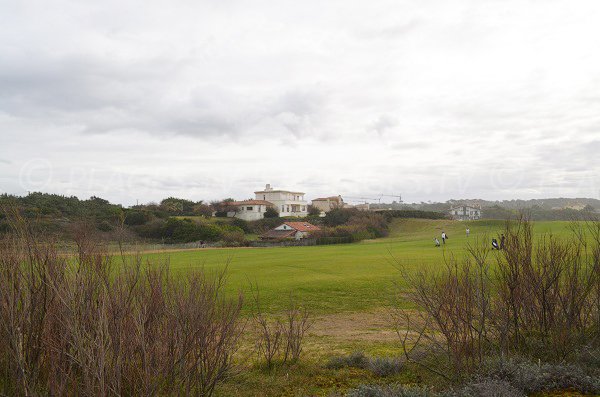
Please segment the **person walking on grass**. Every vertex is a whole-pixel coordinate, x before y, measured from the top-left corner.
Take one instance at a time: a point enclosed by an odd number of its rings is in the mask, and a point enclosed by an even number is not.
[[[435,245],[436,247],[440,247],[440,243],[437,237],[434,238]]]
[[[466,237],[468,238],[470,234],[470,229],[468,228],[466,228]]]
[[[442,243],[444,244],[446,243],[446,239],[448,239],[448,238],[447,234],[443,231],[441,236],[442,238]]]

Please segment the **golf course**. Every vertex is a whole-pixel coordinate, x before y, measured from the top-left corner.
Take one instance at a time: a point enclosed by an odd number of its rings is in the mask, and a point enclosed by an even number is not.
[[[466,254],[466,245],[480,239],[498,238],[504,228],[504,222],[487,220],[464,222],[447,220],[395,219],[390,225],[389,237],[350,244],[298,247],[201,249],[145,254],[152,263],[168,261],[174,275],[202,268],[209,271],[217,271],[227,265],[228,287],[231,293],[242,291],[246,302],[243,311],[249,320],[252,315],[252,300],[251,285],[259,286],[262,309],[271,317],[282,315],[289,301],[289,295],[293,294],[301,305],[309,309],[314,322],[307,335],[302,361],[294,366],[265,370],[255,358],[254,322],[248,321],[246,334],[237,357],[247,363],[256,363],[241,374],[224,383],[217,393],[224,396],[269,395],[328,395],[333,390],[346,389],[371,380],[377,381],[370,372],[352,368],[334,371],[326,369],[324,365],[332,356],[361,351],[370,356],[401,356],[401,346],[391,323],[388,309],[405,286],[399,267],[413,273],[423,268],[434,271],[443,267],[445,260],[453,256],[460,261]],[[534,226],[534,238],[547,234],[566,236],[569,232],[569,222],[536,222]],[[428,372],[405,372],[386,380],[404,383],[436,382],[440,379],[422,379]],[[446,232],[449,240],[439,248],[435,246],[434,237],[440,238],[442,231]],[[490,264],[494,266],[496,250],[489,257]],[[466,228],[470,228],[470,236],[466,237]]]
[[[389,237],[349,244],[297,247],[202,249],[146,254],[152,262],[168,261],[173,272],[184,272],[199,268],[218,270],[227,265],[228,287],[233,290],[247,291],[250,284],[259,285],[262,303],[275,312],[285,306],[287,297],[291,292],[305,305],[316,313],[323,314],[369,310],[387,305],[397,284],[403,285],[398,267],[402,266],[409,271],[426,268],[434,269],[443,265],[445,258],[454,257],[461,260],[465,253],[465,245],[478,239],[498,237],[504,228],[504,222],[487,220],[464,222],[445,220],[408,219],[394,219],[390,226]],[[538,222],[534,224],[534,233],[539,236],[543,234],[568,235],[569,222]],[[437,249],[434,243],[434,236],[439,238],[443,230],[448,236],[447,242]],[[466,236],[465,229],[470,228],[470,237]]]

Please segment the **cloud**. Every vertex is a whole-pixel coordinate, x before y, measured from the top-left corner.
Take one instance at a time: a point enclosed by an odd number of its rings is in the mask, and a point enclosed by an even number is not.
[[[386,131],[395,127],[398,123],[396,119],[388,115],[382,115],[372,124],[372,128],[379,136],[383,135]]]
[[[18,194],[32,187],[18,177],[30,161],[43,158],[53,171],[46,189],[88,196],[97,193],[121,202],[178,194],[204,200],[232,196],[246,197],[265,183],[327,195],[342,193],[361,197],[394,191],[418,201],[456,197],[525,198],[531,195],[599,195],[598,151],[600,60],[598,51],[600,3],[587,0],[575,7],[565,0],[546,2],[495,1],[413,2],[384,0],[366,4],[358,1],[306,2],[221,2],[107,1],[91,4],[59,0],[50,7],[36,7],[24,2],[5,3],[0,18],[0,132],[2,140],[2,189]]]

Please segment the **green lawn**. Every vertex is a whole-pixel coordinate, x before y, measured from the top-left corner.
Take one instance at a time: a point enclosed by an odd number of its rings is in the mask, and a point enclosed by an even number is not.
[[[301,302],[312,309],[315,321],[306,338],[302,360],[298,364],[278,367],[270,372],[262,368],[256,355],[252,321],[248,323],[246,334],[237,357],[243,370],[217,388],[217,397],[241,396],[330,396],[332,392],[342,392],[363,383],[384,382],[420,383],[440,386],[440,379],[426,371],[409,367],[400,374],[383,380],[375,377],[369,371],[354,369],[329,370],[323,364],[333,355],[362,351],[371,356],[401,356],[401,348],[389,321],[389,314],[383,309],[391,300],[394,294],[394,282],[403,282],[393,258],[409,269],[415,270],[424,267],[436,268],[441,266],[445,255],[464,256],[466,243],[465,228],[471,228],[470,240],[487,235],[488,241],[503,230],[504,223],[499,221],[460,222],[440,220],[398,219],[392,223],[390,237],[345,245],[277,248],[191,250],[147,255],[153,261],[169,259],[174,273],[203,268],[210,270],[220,269],[229,260],[229,290],[241,289],[247,293],[250,282],[260,284],[261,299],[270,314],[286,308],[288,293],[293,292]],[[536,235],[547,233],[567,235],[569,222],[540,222],[533,225]],[[443,229],[450,238],[444,247],[436,248],[433,241],[434,236],[440,237]],[[250,308],[248,304],[245,309],[247,315]]]
[[[468,240],[464,228],[469,227],[471,231],[470,241],[487,233],[488,238],[495,237],[502,231],[504,223],[500,221],[484,221],[464,222],[441,220],[397,219],[392,223],[390,237],[360,243],[324,246],[246,249],[242,248],[193,250],[167,253],[147,254],[150,260],[169,259],[173,272],[181,272],[201,268],[214,270],[229,262],[229,288],[233,290],[240,289],[247,293],[250,282],[260,285],[262,302],[272,310],[278,310],[284,307],[289,293],[293,292],[305,304],[318,313],[332,313],[363,310],[386,305],[393,294],[394,282],[402,282],[395,260],[410,270],[430,266],[437,266],[443,263],[444,255],[464,256],[464,247]],[[547,233],[567,234],[569,222],[539,222],[534,225],[535,234]],[[443,229],[449,236],[446,246],[436,248],[433,241],[434,235],[439,238]]]

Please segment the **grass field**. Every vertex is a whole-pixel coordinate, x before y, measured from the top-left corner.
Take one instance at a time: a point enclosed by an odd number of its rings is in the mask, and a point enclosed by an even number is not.
[[[330,396],[365,383],[381,382],[422,383],[441,386],[440,379],[425,371],[407,369],[400,374],[381,380],[368,371],[354,368],[335,370],[327,369],[324,365],[331,356],[363,350],[369,356],[401,356],[399,340],[389,320],[389,313],[386,309],[393,300],[396,284],[403,286],[398,264],[411,271],[423,268],[437,269],[443,266],[444,258],[453,255],[458,258],[465,256],[465,247],[468,242],[485,236],[489,240],[503,232],[504,221],[485,221],[463,222],[441,220],[397,219],[392,222],[389,237],[352,244],[305,247],[202,249],[145,254],[153,261],[169,260],[172,270],[176,273],[203,267],[211,272],[220,269],[228,262],[229,288],[232,292],[242,290],[250,304],[249,289],[250,283],[259,284],[262,304],[272,316],[286,308],[290,291],[314,314],[314,323],[306,338],[302,360],[296,364],[267,370],[259,364],[254,351],[255,336],[252,321],[248,322],[238,357],[244,369],[217,389],[218,396]],[[538,237],[547,232],[557,235],[568,235],[569,222],[539,222],[534,225],[534,232]],[[450,236],[446,245],[436,249],[432,238],[440,236],[443,230]],[[472,232],[468,240],[464,232],[468,226]],[[245,305],[245,315],[250,315],[251,305]]]
[[[489,239],[498,236],[505,224],[501,221],[484,221],[462,222],[442,220],[397,219],[392,222],[390,237],[357,243],[325,246],[260,248],[205,249],[149,254],[149,260],[169,260],[173,271],[182,272],[195,268],[218,269],[228,263],[229,287],[247,292],[251,283],[259,285],[263,302],[270,309],[276,311],[284,307],[290,292],[294,293],[303,303],[319,314],[327,314],[367,310],[385,306],[393,295],[394,283],[403,283],[396,265],[402,263],[408,270],[441,265],[445,256],[453,255],[459,258],[464,255],[465,244],[470,240],[487,235]],[[569,222],[539,222],[534,225],[535,234],[550,233],[562,235],[568,233]],[[439,248],[434,247],[433,237],[440,237],[443,230],[449,237],[446,245]],[[466,226],[470,228],[471,234],[468,240],[465,233]]]

